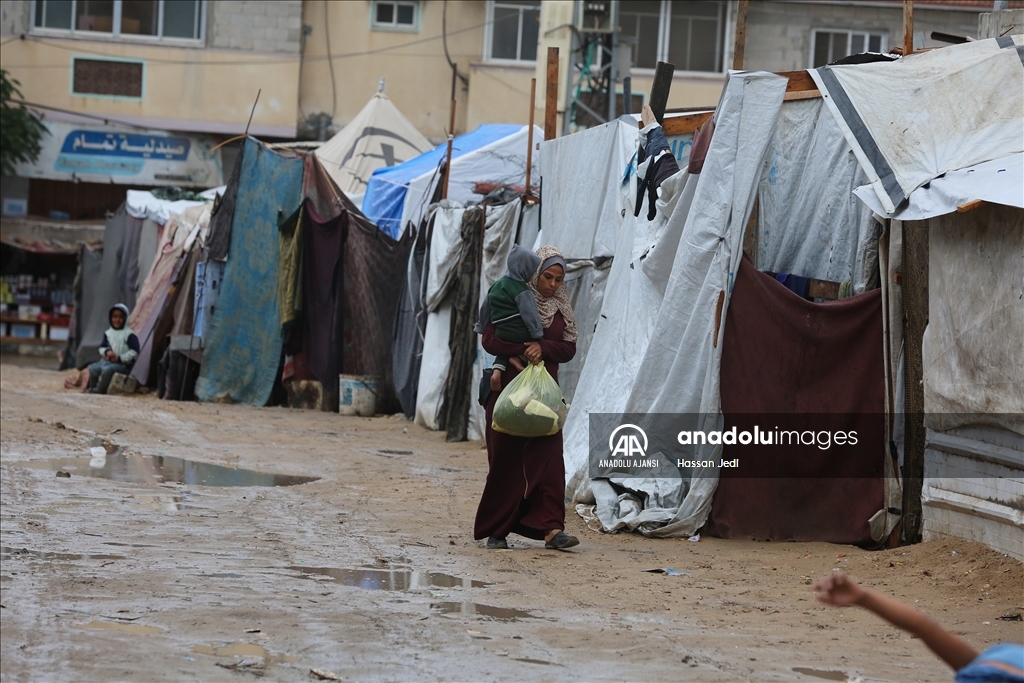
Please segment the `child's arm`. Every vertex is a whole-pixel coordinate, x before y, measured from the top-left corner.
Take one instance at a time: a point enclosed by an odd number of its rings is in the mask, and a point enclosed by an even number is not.
[[[102,341],[98,351],[100,355],[102,360],[108,360],[108,354],[111,350],[110,343],[105,332]]]
[[[898,627],[903,629],[920,638],[939,657],[955,670],[965,667],[979,655],[978,651],[965,641],[946,630],[919,611],[894,599],[861,587],[841,571],[836,571],[816,581],[813,587],[820,602],[838,606],[859,605]]]
[[[489,302],[489,297],[485,296],[481,305],[478,317],[478,321],[474,327],[474,332],[481,335],[486,325],[491,322],[491,316]]]
[[[536,297],[531,289],[527,289],[515,297],[516,304],[522,319],[533,339],[540,340],[543,336],[544,331],[537,304]]]
[[[127,338],[127,344],[129,348],[120,358],[120,362],[126,365],[133,363],[140,351],[140,344],[137,336],[133,333]]]

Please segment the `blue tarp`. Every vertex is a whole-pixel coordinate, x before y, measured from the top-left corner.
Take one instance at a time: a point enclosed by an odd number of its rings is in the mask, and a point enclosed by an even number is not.
[[[385,233],[397,239],[402,230],[401,222],[408,186],[414,180],[426,174],[434,172],[443,161],[447,151],[447,142],[398,165],[377,169],[370,178],[362,204],[362,212]],[[452,153],[453,160],[522,130],[523,126],[518,124],[489,124],[480,126],[474,131],[455,138]]]
[[[257,406],[264,406],[270,397],[280,360],[282,342],[277,297],[279,257],[278,221],[296,210],[302,198],[303,158],[282,156],[250,138],[246,140],[231,233],[230,249],[216,308],[205,334],[203,363],[196,387],[196,396],[203,401],[210,401],[217,395],[229,394],[234,402]]]

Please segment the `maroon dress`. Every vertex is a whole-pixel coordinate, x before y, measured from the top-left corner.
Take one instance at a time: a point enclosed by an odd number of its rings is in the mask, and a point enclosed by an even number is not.
[[[510,532],[541,541],[551,529],[563,530],[565,519],[565,482],[562,431],[552,436],[531,438],[514,436],[495,431],[491,428],[494,405],[500,392],[491,392],[486,404],[486,440],[489,468],[484,490],[477,511],[473,535],[477,539],[492,537],[505,538]],[[558,381],[558,364],[570,361],[576,353],[576,343],[563,340],[564,320],[560,312],[556,313],[540,342],[546,370]],[[525,344],[505,342],[497,337],[493,323],[483,331],[482,346],[488,353],[498,356],[518,356],[525,352]],[[502,389],[520,372],[511,366],[502,373]]]

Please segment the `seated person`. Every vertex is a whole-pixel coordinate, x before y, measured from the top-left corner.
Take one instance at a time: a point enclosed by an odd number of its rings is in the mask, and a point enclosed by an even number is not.
[[[140,344],[137,336],[127,325],[129,311],[126,305],[118,303],[109,310],[108,318],[111,326],[105,333],[99,352],[102,359],[88,366],[89,381],[83,391],[91,393],[106,394],[113,376],[117,373],[128,374],[140,351]]]
[[[543,336],[543,328],[535,296],[528,283],[540,265],[540,257],[514,244],[507,260],[507,271],[490,288],[481,308],[475,331],[481,334],[488,323],[493,323],[498,337],[503,341],[521,343],[540,340]],[[492,391],[501,391],[501,372],[506,369],[510,359],[497,356],[491,367],[490,387]],[[518,369],[522,369],[522,364],[512,359]]]

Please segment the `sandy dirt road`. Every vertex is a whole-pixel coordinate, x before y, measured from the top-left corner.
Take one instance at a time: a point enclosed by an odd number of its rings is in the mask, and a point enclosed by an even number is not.
[[[149,397],[82,396],[59,388],[64,375],[5,360],[0,367],[0,533],[3,549],[0,577],[0,678],[5,681],[80,680],[176,681],[313,680],[310,668],[326,670],[347,681],[787,680],[952,681],[951,672],[918,642],[858,610],[829,608],[813,602],[809,581],[839,566],[866,584],[911,602],[978,647],[1024,637],[1022,624],[997,618],[1024,610],[1024,566],[978,544],[939,542],[879,552],[819,543],[777,544],[705,538],[698,543],[596,533],[570,513],[567,529],[582,539],[575,552],[547,551],[537,542],[511,537],[512,551],[488,551],[471,538],[472,521],[487,469],[481,443],[446,444],[443,437],[396,418],[366,419],[284,409],[168,402]],[[89,447],[105,438],[131,457],[156,456],[320,479],[300,486],[228,487],[135,483],[88,476]],[[681,576],[643,573],[657,567],[676,567]]]

